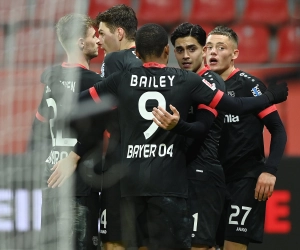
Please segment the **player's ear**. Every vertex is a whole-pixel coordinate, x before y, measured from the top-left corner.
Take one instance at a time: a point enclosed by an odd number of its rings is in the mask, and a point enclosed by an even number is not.
[[[83,50],[84,48],[84,39],[83,38],[79,38],[77,42],[77,44],[80,50]]]
[[[233,54],[232,60],[233,60],[237,59],[239,54],[239,50],[238,49],[234,49]]]
[[[123,39],[125,36],[125,32],[123,28],[119,27],[117,29],[117,33],[119,41],[123,40]]]
[[[169,49],[169,44],[167,44],[164,49],[164,53],[167,55],[169,55],[170,47]]]

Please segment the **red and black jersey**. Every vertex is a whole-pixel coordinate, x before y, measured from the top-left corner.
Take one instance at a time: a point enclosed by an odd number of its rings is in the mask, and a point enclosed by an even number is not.
[[[74,107],[77,103],[78,93],[88,89],[96,83],[102,80],[100,75],[87,69],[83,66],[79,64],[72,64],[64,63],[61,65],[55,65],[46,69],[42,74],[41,80],[45,85],[43,96],[36,115],[35,124],[33,128],[34,138],[41,137],[41,142],[48,143],[42,138],[45,133],[51,142],[51,150],[45,161],[48,167],[45,170],[45,181],[50,177],[51,173],[50,168],[60,160],[68,155],[73,148],[77,141],[77,135],[69,126],[69,119]],[[96,168],[102,168],[101,156],[98,160],[91,158],[80,161],[75,173],[75,185],[76,189],[74,195],[80,196],[89,194],[91,187],[85,179],[89,173],[100,172]],[[36,131],[38,127],[43,128],[41,134],[41,130]],[[104,130],[104,126],[98,128]]]
[[[211,111],[215,113],[216,117],[206,136],[202,139],[192,139],[192,142],[188,149],[187,154],[187,162],[190,164],[188,170],[188,178],[193,179],[197,178],[196,172],[201,166],[201,171],[205,171],[215,178],[215,179],[220,180],[219,183],[224,182],[224,175],[223,171],[218,155],[219,140],[221,136],[222,127],[225,113],[220,111],[213,110]],[[225,92],[225,84],[223,80],[219,75],[205,67],[198,74],[207,80],[207,81],[216,83],[216,87],[224,92]],[[195,116],[193,111],[196,109],[205,109],[210,108],[205,105],[194,105],[191,110],[188,119],[189,123],[195,121]],[[187,139],[190,141],[191,139]]]
[[[266,108],[258,109],[254,112],[250,114],[239,115],[235,115],[231,113],[226,113],[224,120],[224,124],[220,141],[219,154],[226,178],[227,182],[244,177],[252,177],[257,178],[262,171],[265,164],[265,160],[263,138],[264,118],[274,113],[279,117],[277,113],[276,106],[273,105]],[[235,69],[225,82],[226,84],[227,94],[234,97],[253,97],[261,96],[266,90],[266,86],[257,78],[238,69]],[[283,139],[277,155],[280,159],[283,153],[285,143]],[[279,163],[278,159],[273,161],[271,168],[277,169]],[[280,133],[285,133],[284,128]]]
[[[80,93],[80,101],[93,101],[98,103],[109,94],[118,99],[118,108],[119,122],[121,126],[122,161],[123,165],[122,169],[121,190],[122,196],[154,196],[158,195],[169,196],[187,197],[187,179],[185,149],[185,137],[159,128],[153,121],[152,109],[158,105],[170,112],[169,105],[175,106],[181,115],[182,119],[186,121],[191,104],[201,103],[216,109],[237,113],[246,112],[255,108],[267,105],[269,101],[265,95],[253,98],[231,98],[216,88],[216,82],[210,82],[194,73],[174,68],[170,68],[154,62],[149,62],[140,67],[133,68],[129,70],[115,73],[106,78],[100,83],[87,91]]]

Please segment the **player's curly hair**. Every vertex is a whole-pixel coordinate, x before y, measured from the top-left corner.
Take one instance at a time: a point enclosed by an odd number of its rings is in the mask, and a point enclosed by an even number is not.
[[[237,46],[238,44],[238,36],[235,31],[228,27],[224,26],[219,26],[215,27],[211,32],[209,32],[208,36],[211,35],[222,35],[226,36],[236,43]]]
[[[56,32],[59,40],[62,45],[65,49],[69,49],[70,43],[74,41],[74,39],[85,38],[87,34],[88,29],[92,27],[94,27],[94,21],[88,16],[83,14],[75,13],[71,13],[73,14],[68,14],[60,18],[56,25]]]
[[[206,42],[206,33],[204,29],[199,25],[195,25],[191,23],[185,22],[176,27],[175,29],[172,33],[170,38],[171,40],[172,45],[175,46],[175,43],[178,38],[181,38],[190,36],[196,39],[200,45],[204,47]]]
[[[137,32],[136,39],[136,50],[140,55],[142,59],[144,59],[148,56],[154,55],[155,56],[160,57],[164,49],[164,47],[168,45],[168,34],[165,29],[161,26],[157,24],[150,23],[150,24],[143,25]]]
[[[101,12],[97,15],[95,23],[99,26],[100,22],[104,22],[106,24],[112,34],[118,27],[124,29],[127,40],[128,39],[134,41],[135,39],[137,29],[138,21],[135,13],[133,9],[130,7],[124,4],[120,4],[112,7],[109,9],[103,12]]]

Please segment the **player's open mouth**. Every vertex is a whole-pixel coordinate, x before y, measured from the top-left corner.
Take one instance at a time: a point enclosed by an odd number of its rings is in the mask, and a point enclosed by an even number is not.
[[[209,63],[211,65],[216,65],[218,61],[216,58],[210,58]]]
[[[182,62],[183,68],[190,68],[192,64],[193,63],[188,62],[184,62],[183,64]]]

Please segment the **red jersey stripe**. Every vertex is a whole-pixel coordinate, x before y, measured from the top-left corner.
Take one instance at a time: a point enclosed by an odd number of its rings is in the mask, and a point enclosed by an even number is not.
[[[39,121],[43,122],[47,122],[47,119],[44,117],[37,111],[36,113],[36,117]]]
[[[209,105],[209,107],[210,107],[214,109],[218,104],[224,94],[224,92],[220,91],[219,89],[213,99]]]
[[[95,88],[96,87],[91,87],[89,90],[91,96],[96,103],[102,102],[101,101],[101,100]]]
[[[218,114],[217,110],[210,108],[210,107],[203,104],[199,104],[198,107],[198,109],[205,109],[209,111],[214,114],[215,118]]]
[[[275,111],[277,111],[277,109],[275,105],[273,105],[269,107],[260,112],[258,115],[259,118],[262,119],[269,114]]]

